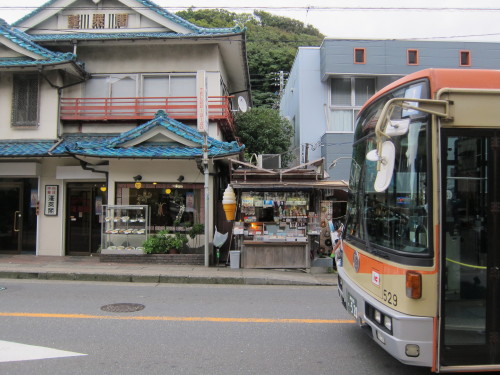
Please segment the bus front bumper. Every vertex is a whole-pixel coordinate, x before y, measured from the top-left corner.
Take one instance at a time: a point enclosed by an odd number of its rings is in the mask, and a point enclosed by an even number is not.
[[[352,314],[360,325],[369,335],[376,342],[386,351],[401,362],[410,365],[431,367],[433,359],[433,317],[419,317],[403,314],[386,306],[360,289],[346,276],[341,267],[338,268],[338,290],[342,303],[348,312]],[[387,320],[391,320],[390,329],[383,323]],[[380,318],[380,323],[376,322],[375,315]]]

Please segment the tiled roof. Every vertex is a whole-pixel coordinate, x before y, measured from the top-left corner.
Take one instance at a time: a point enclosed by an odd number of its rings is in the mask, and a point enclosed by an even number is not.
[[[189,158],[202,156],[202,148],[204,141],[203,136],[196,130],[182,123],[167,116],[164,111],[158,111],[155,117],[150,121],[117,136],[108,136],[104,138],[83,139],[81,138],[76,141],[66,140],[58,149],[63,147],[70,153],[82,155],[108,157],[180,158]],[[158,126],[184,139],[198,145],[197,147],[185,146],[178,143],[168,143],[146,142],[130,147],[121,147],[125,144],[150,131]],[[208,136],[207,142],[208,144],[208,152],[210,157],[238,154],[245,147],[237,145],[237,142],[222,142]]]
[[[149,0],[136,0],[141,8],[147,8],[153,11],[169,20],[174,22],[192,31],[192,33],[197,35],[202,34],[219,34],[238,33],[242,31],[242,30],[238,25],[233,28],[206,28],[197,26],[174,14],[170,12]],[[13,23],[14,27],[37,14],[43,10],[51,6],[57,0],[50,0],[30,13]],[[172,33],[178,36],[179,34]],[[127,34],[122,32],[121,34]]]
[[[203,136],[194,129],[180,122],[170,118],[163,111],[159,111],[154,119],[138,127],[117,136],[113,134],[68,134],[63,137],[61,142],[57,144],[55,140],[0,141],[0,157],[56,156],[77,155],[110,158],[118,157],[123,158],[148,158],[177,159],[202,157]],[[186,146],[179,143],[169,142],[145,142],[129,147],[121,146],[150,131],[156,127],[160,127],[198,145],[197,147]],[[235,142],[223,142],[207,136],[208,157],[218,157],[239,154],[245,146],[240,146]]]
[[[123,32],[115,33],[76,33],[54,34],[41,34],[31,35],[32,40],[37,42],[50,41],[84,40],[105,40],[128,39],[164,39],[173,38],[177,39],[182,38],[190,38],[204,36],[204,35],[212,37],[238,33],[236,32],[222,32],[205,33],[201,34],[197,33],[180,34],[172,32],[133,32],[127,33]],[[222,28],[217,30],[223,30]]]
[[[34,59],[27,57],[22,57],[16,58],[8,57],[0,58],[0,66],[10,66],[41,65],[68,62],[74,62],[83,68],[83,63],[77,61],[76,55],[69,53],[53,52],[35,43],[29,35],[11,26],[1,18],[0,21],[0,36],[2,36],[24,49],[34,53],[40,56],[40,59]]]
[[[0,143],[0,156],[5,157],[20,157],[31,156],[33,157],[48,156],[48,152],[55,144],[55,140],[38,140],[34,141],[32,140],[22,141],[2,140]]]

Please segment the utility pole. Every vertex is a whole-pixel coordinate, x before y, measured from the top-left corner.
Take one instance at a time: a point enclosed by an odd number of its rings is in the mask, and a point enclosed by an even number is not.
[[[281,97],[282,94],[284,89],[284,71],[280,71],[279,74],[279,96]]]

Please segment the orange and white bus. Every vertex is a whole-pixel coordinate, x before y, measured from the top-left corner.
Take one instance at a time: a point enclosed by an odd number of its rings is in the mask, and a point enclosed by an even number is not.
[[[338,260],[338,290],[345,308],[381,347],[404,364],[430,367],[434,372],[500,371],[500,71],[428,69],[407,76],[382,89],[367,102],[358,115],[354,138],[348,204],[342,251]]]

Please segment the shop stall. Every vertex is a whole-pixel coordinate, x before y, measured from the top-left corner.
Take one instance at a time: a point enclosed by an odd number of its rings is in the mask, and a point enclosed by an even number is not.
[[[332,217],[332,210],[322,210],[326,205],[323,192],[332,191],[335,187],[345,191],[347,187],[344,182],[324,181],[322,171],[322,159],[310,168],[300,166],[294,169],[273,171],[249,167],[235,170],[232,175],[231,185],[237,193],[238,209],[236,215],[233,232],[235,246],[241,251],[240,258],[242,268],[291,268],[306,269],[311,267],[311,262],[320,252],[322,234],[328,218]]]

